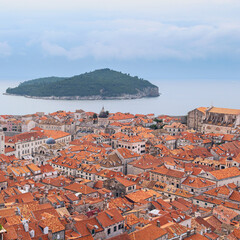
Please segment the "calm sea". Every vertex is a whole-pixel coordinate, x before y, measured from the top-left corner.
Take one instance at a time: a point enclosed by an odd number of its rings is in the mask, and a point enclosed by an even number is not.
[[[43,112],[47,113],[59,110],[74,111],[77,109],[82,109],[86,111],[100,112],[101,108],[103,107],[111,112],[126,112],[147,114],[148,113],[153,113],[157,115],[163,114],[176,115],[185,115],[189,111],[200,106],[211,106],[211,105],[219,107],[236,108],[240,109],[240,80],[231,81],[204,80],[200,81],[200,80],[187,81],[181,80],[160,80],[156,81],[150,81],[159,87],[159,91],[162,93],[160,97],[154,98],[146,98],[134,100],[71,100],[49,100],[33,99],[17,96],[13,96],[3,95],[7,87],[17,86],[18,82],[8,81],[0,81],[0,114],[26,114],[38,112]]]

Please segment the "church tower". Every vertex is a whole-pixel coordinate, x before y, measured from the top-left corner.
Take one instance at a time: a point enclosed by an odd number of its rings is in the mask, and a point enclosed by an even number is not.
[[[5,136],[2,128],[0,126],[0,154],[5,154]]]

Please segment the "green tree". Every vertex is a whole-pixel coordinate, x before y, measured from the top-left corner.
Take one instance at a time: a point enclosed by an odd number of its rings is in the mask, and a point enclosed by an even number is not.
[[[32,80],[21,83],[18,87],[12,88],[8,88],[6,91],[7,93],[12,94],[32,96],[41,97],[48,97],[52,96],[59,97],[71,97],[78,96],[82,97],[91,96],[101,96],[102,98],[107,97],[117,97],[123,94],[136,94],[140,91],[142,91],[147,88],[154,88],[158,90],[156,86],[145,80],[130,76],[126,74],[108,69],[95,70],[95,71],[67,78],[51,77]],[[156,91],[156,96],[158,96],[157,93],[159,91]]]

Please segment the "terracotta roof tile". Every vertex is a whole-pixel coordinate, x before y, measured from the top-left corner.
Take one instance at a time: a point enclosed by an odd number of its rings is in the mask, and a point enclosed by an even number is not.
[[[124,220],[124,219],[120,212],[115,208],[111,209],[109,209],[103,212],[98,213],[97,218],[98,220],[105,229],[107,227],[113,225],[117,223],[125,221]]]

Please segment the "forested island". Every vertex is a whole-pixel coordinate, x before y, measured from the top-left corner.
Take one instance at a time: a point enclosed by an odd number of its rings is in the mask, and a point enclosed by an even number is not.
[[[94,100],[103,99],[135,99],[145,97],[155,97],[159,96],[159,88],[146,80],[142,79],[136,76],[134,77],[124,73],[108,69],[101,69],[67,78],[61,77],[50,77],[42,78],[26,81],[13,88],[9,88],[6,90],[6,94],[17,95],[34,98],[53,99],[85,100],[90,99]]]

